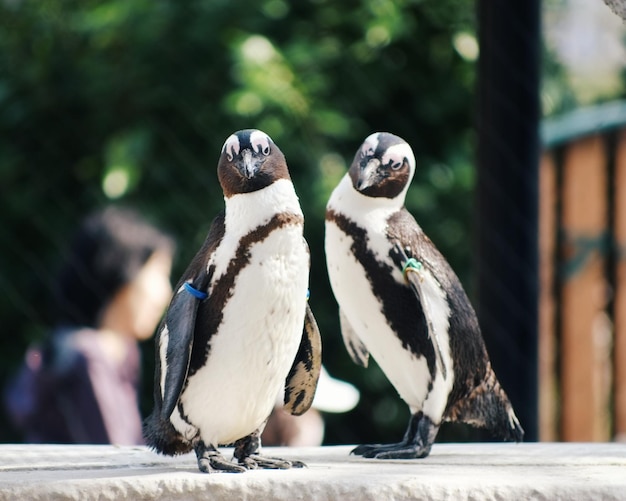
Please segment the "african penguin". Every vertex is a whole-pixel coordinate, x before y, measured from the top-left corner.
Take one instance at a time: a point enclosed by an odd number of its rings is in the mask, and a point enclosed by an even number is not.
[[[404,200],[415,170],[415,159],[411,147],[401,138],[389,133],[379,132],[367,137],[357,152],[349,170],[332,193],[327,205],[325,247],[330,282],[339,307],[341,331],[348,352],[356,363],[366,366],[371,354],[410,409],[411,418],[403,440],[395,444],[360,445],[352,453],[366,457],[387,458],[412,458],[428,456],[442,421],[458,421],[487,428],[502,439],[521,441],[523,431],[508,399],[492,370],[475,313],[455,273],[404,206]]]
[[[144,434],[148,445],[163,454],[173,455],[195,450],[201,472],[239,472],[254,468],[287,468],[304,464],[260,456],[260,434],[275,404],[276,396],[284,389],[286,410],[298,416],[311,406],[321,365],[321,345],[319,332],[307,302],[310,260],[308,247],[303,235],[303,214],[282,152],[264,131],[242,130],[228,137],[223,146],[217,168],[226,207],[213,221],[205,241],[180,280],[156,336],[155,407],[144,424]],[[218,451],[218,445],[233,445],[236,462],[225,459]]]

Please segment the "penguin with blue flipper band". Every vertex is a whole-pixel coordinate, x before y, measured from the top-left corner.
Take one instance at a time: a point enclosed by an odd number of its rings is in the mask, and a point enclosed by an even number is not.
[[[401,137],[380,131],[367,137],[357,152],[348,172],[333,191],[327,205],[325,248],[330,283],[338,304],[342,336],[348,352],[356,363],[366,367],[371,354],[411,411],[411,417],[403,440],[393,444],[360,445],[352,452],[357,455],[382,459],[418,458],[428,456],[442,421],[457,421],[488,429],[496,436],[508,441],[522,441],[523,431],[506,394],[500,385],[491,367],[476,315],[456,274],[404,205],[406,194],[415,171],[415,158],[411,148]]]
[[[218,163],[218,177],[224,193],[225,208],[213,221],[205,241],[180,279],[156,336],[155,407],[143,426],[147,444],[160,453],[172,455],[195,451],[199,469],[204,472],[239,472],[256,468],[286,468],[303,466],[302,462],[262,456],[260,434],[274,406],[277,394],[284,389],[286,410],[295,415],[303,414],[312,403],[321,367],[321,342],[318,328],[307,301],[310,259],[308,246],[303,236],[303,216],[283,154],[267,134],[258,130],[243,130],[233,134],[224,143]],[[217,447],[233,444],[236,462],[223,457]]]

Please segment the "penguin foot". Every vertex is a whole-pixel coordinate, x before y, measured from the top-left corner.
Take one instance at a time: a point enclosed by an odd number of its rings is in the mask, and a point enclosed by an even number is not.
[[[361,445],[352,450],[351,454],[362,456],[366,458],[389,459],[406,459],[423,458],[429,455],[433,443],[440,425],[435,425],[431,419],[420,411],[412,416],[402,442],[391,444],[377,444]]]
[[[402,442],[393,444],[367,444],[361,445],[352,450],[351,454],[361,456],[366,458],[387,459],[410,459],[427,457],[432,447],[430,445],[426,446]]]
[[[261,428],[251,434],[236,441],[234,455],[241,465],[248,469],[286,469],[307,467],[303,462],[293,460],[291,461],[279,458],[267,457],[259,454],[261,447],[260,435]]]
[[[206,446],[204,443],[200,442],[195,448],[199,470],[205,473],[227,472],[228,473],[241,473],[246,471],[245,467],[227,460],[212,446]]]
[[[267,457],[256,454],[252,454],[241,459],[240,458],[240,463],[248,469],[280,469],[301,468],[306,467],[306,464],[300,461],[294,460],[286,460],[279,458]]]

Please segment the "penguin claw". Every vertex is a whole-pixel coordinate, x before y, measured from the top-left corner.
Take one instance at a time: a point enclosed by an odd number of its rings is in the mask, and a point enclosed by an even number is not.
[[[350,454],[361,456],[368,458],[374,457],[373,455],[369,455],[373,452],[385,446],[382,444],[364,444],[358,446],[351,451]]]
[[[247,469],[280,469],[301,468],[306,467],[306,464],[300,461],[295,460],[291,461],[278,458],[267,457],[254,454],[244,458],[239,462]]]
[[[428,456],[430,452],[431,447],[410,446],[406,447],[393,450],[380,452],[374,457],[377,459],[412,459],[423,458]]]
[[[238,465],[227,460],[222,455],[212,455],[208,457],[202,457],[198,459],[198,466],[200,470],[205,473],[214,473],[218,472],[233,473],[242,473],[246,471],[245,467]]]

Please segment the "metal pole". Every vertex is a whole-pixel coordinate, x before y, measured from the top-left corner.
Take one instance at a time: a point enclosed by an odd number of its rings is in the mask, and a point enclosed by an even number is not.
[[[477,289],[477,305],[479,318],[494,370],[511,400],[529,441],[536,441],[538,437],[538,198],[539,128],[540,0],[513,2],[502,0],[478,0],[479,42],[477,131],[478,135],[478,175],[476,197],[477,258],[478,262]]]

